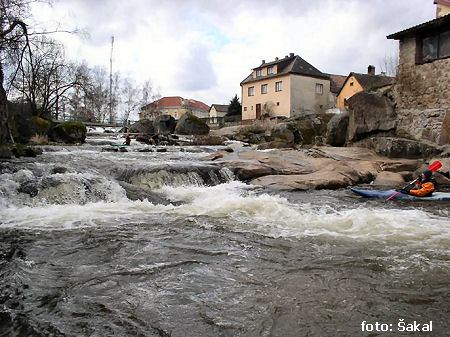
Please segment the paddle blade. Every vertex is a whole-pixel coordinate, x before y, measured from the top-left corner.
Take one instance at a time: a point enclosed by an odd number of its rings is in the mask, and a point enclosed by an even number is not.
[[[435,172],[437,171],[442,167],[442,163],[439,161],[434,161],[433,163],[428,166],[428,170],[433,171],[431,172]]]

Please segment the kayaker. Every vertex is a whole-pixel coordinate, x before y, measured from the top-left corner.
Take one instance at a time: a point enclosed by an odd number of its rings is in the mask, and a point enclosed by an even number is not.
[[[411,189],[407,190],[406,189],[402,190],[402,193],[406,193],[417,197],[425,197],[430,196],[434,192],[436,187],[436,183],[432,176],[433,172],[427,169],[419,176],[416,181],[414,186]]]
[[[128,147],[131,143],[131,138],[129,134],[128,133],[125,139],[125,142],[123,144],[127,145]]]

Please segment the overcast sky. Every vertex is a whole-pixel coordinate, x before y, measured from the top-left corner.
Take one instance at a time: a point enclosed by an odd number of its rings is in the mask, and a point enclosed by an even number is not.
[[[50,28],[58,24],[67,29],[78,28],[89,32],[89,37],[64,34],[57,35],[65,44],[69,58],[84,60],[91,66],[100,65],[109,68],[111,36],[115,37],[113,69],[140,82],[150,78],[163,96],[179,96],[201,100],[208,104],[226,104],[236,92],[240,96],[240,83],[263,59],[270,61],[277,57],[283,57],[291,52],[297,54],[323,72],[345,75],[352,71],[365,73],[369,64],[375,65],[378,73],[383,60],[397,54],[398,42],[386,39],[386,35],[435,18],[435,6],[431,0],[206,0],[59,0],[51,7],[41,4],[34,9],[35,17]]]

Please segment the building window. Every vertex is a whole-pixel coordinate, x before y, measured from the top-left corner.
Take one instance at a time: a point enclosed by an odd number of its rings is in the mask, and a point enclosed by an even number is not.
[[[354,84],[354,82],[350,82],[350,86],[353,86]]]
[[[268,85],[266,84],[262,84],[261,87],[261,94],[267,94],[268,90]]]
[[[253,106],[251,106],[251,110],[253,110]]]
[[[273,70],[273,66],[271,66],[267,68],[267,74],[270,75],[274,73]]]
[[[450,57],[450,31],[446,31],[439,34],[424,37],[418,39],[417,48],[417,63],[421,63],[430,62],[438,59]]]
[[[323,93],[323,84],[321,84],[317,83],[316,86],[316,94],[318,94],[322,95]]]
[[[248,90],[248,96],[254,96],[254,87],[249,87]]]
[[[282,81],[278,81],[280,82],[276,82],[275,85],[275,91],[277,92],[282,91]]]
[[[256,70],[256,75],[257,77],[261,77],[262,75],[262,70],[260,69],[258,70]]]
[[[280,102],[277,102],[277,106],[281,105],[280,104]]]
[[[244,111],[247,111],[247,107],[244,107]]]

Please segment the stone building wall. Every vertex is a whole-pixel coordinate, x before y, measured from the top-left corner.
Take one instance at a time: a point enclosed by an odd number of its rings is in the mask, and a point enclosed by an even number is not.
[[[413,139],[430,141],[439,145],[450,144],[450,58],[438,60],[428,63],[415,65],[416,43],[414,37],[400,41],[400,61],[396,83],[393,88],[393,97],[396,104],[398,119],[397,132],[399,136],[405,136]]]
[[[414,139],[420,141],[428,141],[440,145],[450,144],[450,109],[427,109],[423,110],[419,109],[397,109],[397,130],[396,132],[398,136]]]
[[[396,96],[396,101],[398,108],[403,109],[417,108],[422,109],[450,108],[450,58],[438,60],[428,63],[415,65],[415,51],[416,47],[414,38],[409,38],[400,42],[400,61],[397,78],[397,82],[394,89]]]

